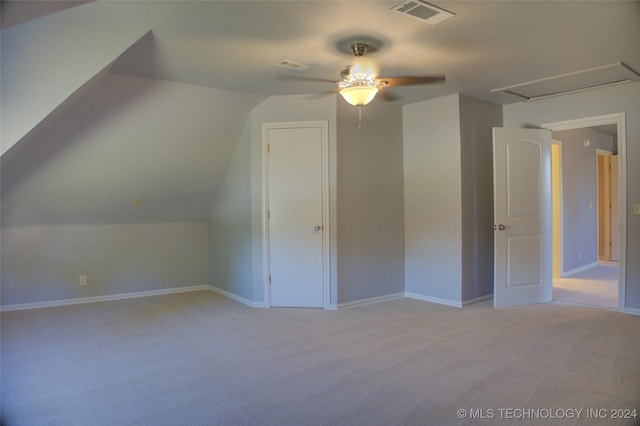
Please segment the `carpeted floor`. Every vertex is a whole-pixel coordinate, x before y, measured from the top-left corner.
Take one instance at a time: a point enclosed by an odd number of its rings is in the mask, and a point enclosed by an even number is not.
[[[612,422],[610,409],[640,409],[640,317],[600,309],[554,304],[493,309],[489,300],[459,309],[405,298],[335,311],[303,309],[252,309],[210,292],[190,293],[45,309],[1,313],[2,422],[8,426],[54,425],[354,425],[563,424],[638,424],[637,418]],[[606,419],[587,418],[587,409],[605,409]]]
[[[553,296],[554,300],[561,302],[612,309],[618,309],[618,275],[619,271],[617,262],[600,262],[597,266],[565,278],[554,278],[553,283]]]

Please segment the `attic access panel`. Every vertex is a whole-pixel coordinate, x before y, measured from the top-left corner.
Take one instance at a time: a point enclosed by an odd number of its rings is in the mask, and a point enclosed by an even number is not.
[[[635,71],[623,63],[616,63],[559,75],[491,90],[491,92],[502,92],[517,96],[527,100],[533,100],[601,87],[630,82],[640,80],[640,75]]]

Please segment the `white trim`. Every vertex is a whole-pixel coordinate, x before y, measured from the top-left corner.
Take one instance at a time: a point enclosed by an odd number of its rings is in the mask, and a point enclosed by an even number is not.
[[[618,311],[627,313],[625,296],[626,292],[626,268],[627,254],[626,250],[627,238],[627,170],[626,147],[627,143],[626,138],[626,117],[625,113],[610,114],[564,121],[542,124],[541,127],[552,131],[567,130],[607,124],[616,124],[617,128],[617,143],[619,160],[618,181],[619,185],[618,190],[619,215],[620,221],[620,249],[618,299]]]
[[[404,292],[397,293],[381,296],[364,299],[348,302],[343,303],[339,303],[336,308],[339,309],[351,307],[360,306],[382,302],[402,298],[404,298],[405,294]]]
[[[562,277],[564,265],[563,263],[564,249],[564,206],[563,175],[563,167],[562,163],[563,157],[563,148],[562,141],[556,140],[552,138],[552,152],[553,150],[553,145],[558,146],[559,150],[558,160],[559,174],[558,178],[559,182],[559,204],[558,208],[559,212],[559,228],[557,231],[559,234],[560,244],[558,256],[559,268],[559,273]],[[555,262],[555,257],[552,255],[552,279],[553,277],[553,262]],[[552,154],[552,169],[553,167],[553,152]],[[552,239],[555,240],[555,235],[552,235]]]
[[[460,308],[463,306],[463,302],[455,301],[449,299],[445,299],[418,294],[417,293],[405,292],[404,294],[407,298],[419,300],[429,302]]]
[[[492,299],[494,295],[493,293],[470,299],[466,300],[462,302],[462,306],[464,306],[478,302],[489,299]]]
[[[219,288],[211,285],[209,285],[208,288],[211,292],[218,294],[250,307],[255,308],[264,308],[268,306],[263,302],[256,302],[242,297],[235,294]]]
[[[596,261],[567,271],[563,271],[561,277],[562,278],[567,278],[572,276],[578,273],[588,270],[597,266],[598,266],[598,262]]]
[[[315,120],[313,121],[278,122],[262,123],[262,150],[261,154],[262,162],[262,222],[263,280],[264,307],[271,307],[271,299],[269,279],[270,271],[269,252],[268,201],[268,158],[267,153],[268,131],[272,129],[283,129],[310,127],[320,127],[322,135],[322,180],[323,250],[323,277],[322,281],[323,289],[323,309],[334,309],[330,302],[331,272],[330,264],[331,230],[329,192],[330,185],[329,146],[329,127],[328,120]]]
[[[199,291],[204,291],[209,290],[209,286],[205,285],[199,285],[201,286],[180,287],[165,289],[116,294],[112,295],[66,299],[29,303],[25,303],[5,305],[0,306],[0,312],[46,308],[57,307],[80,304],[94,303],[119,300],[144,297]]]
[[[640,309],[634,308],[624,308],[622,312],[627,314],[638,315],[640,316]]]

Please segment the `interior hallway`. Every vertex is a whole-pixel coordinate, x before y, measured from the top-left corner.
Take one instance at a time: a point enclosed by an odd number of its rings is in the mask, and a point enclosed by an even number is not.
[[[603,308],[618,310],[618,287],[619,267],[618,262],[604,261],[600,261],[597,266],[565,278],[553,278],[553,301]]]

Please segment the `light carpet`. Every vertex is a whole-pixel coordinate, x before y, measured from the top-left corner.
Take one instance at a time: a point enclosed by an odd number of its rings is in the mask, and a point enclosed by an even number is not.
[[[207,291],[64,307],[2,313],[1,416],[5,425],[333,425],[584,424],[638,424],[637,418],[618,421],[587,418],[586,411],[567,419],[565,410],[597,408],[640,409],[640,317],[605,310],[556,304],[494,309],[488,300],[459,309],[405,298],[335,311],[304,309],[253,309]],[[537,410],[538,416],[550,412],[557,418],[515,419],[500,409]]]
[[[617,262],[601,262],[597,266],[565,278],[553,278],[553,298],[557,301],[582,305],[614,309],[618,309],[618,266]]]

